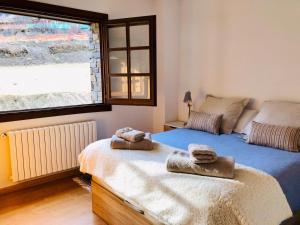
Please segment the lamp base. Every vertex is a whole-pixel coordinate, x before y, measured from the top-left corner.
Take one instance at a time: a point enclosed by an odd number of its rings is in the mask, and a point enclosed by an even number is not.
[[[188,110],[189,108],[188,116],[188,120],[190,117],[192,104],[188,103]]]

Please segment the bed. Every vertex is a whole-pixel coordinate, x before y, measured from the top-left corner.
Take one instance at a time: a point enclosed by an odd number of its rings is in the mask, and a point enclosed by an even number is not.
[[[300,200],[296,193],[300,188],[300,179],[298,175],[300,171],[300,154],[283,151],[275,149],[247,144],[241,139],[239,134],[223,135],[214,135],[204,132],[187,129],[176,129],[171,131],[156,134],[152,135],[159,147],[151,153],[143,151],[110,151],[109,146],[109,139],[98,141],[87,147],[79,157],[82,172],[90,173],[93,177],[93,210],[110,224],[221,224],[274,225],[291,216],[293,211],[300,210]],[[215,148],[218,154],[232,156],[236,159],[237,177],[232,182],[225,179],[213,178],[182,174],[171,174],[165,171],[164,161],[167,155],[174,150],[186,151],[188,143],[195,143],[208,144]],[[157,204],[154,208],[150,199],[157,183],[150,183],[157,178],[166,181],[177,179],[174,185],[167,182],[162,184],[167,185],[180,200],[179,207],[182,202],[187,202],[195,204],[193,195],[189,201],[176,192],[176,186],[185,186],[189,179],[196,179],[196,183],[189,183],[190,187],[197,186],[199,181],[212,188],[205,198],[216,198],[212,202],[218,202],[221,196],[213,196],[215,192],[222,192],[222,184],[225,191],[228,186],[228,192],[223,195],[231,199],[231,185],[237,181],[240,193],[232,195],[237,199],[231,201],[239,202],[233,207],[223,208],[219,203],[202,207],[208,211],[203,216],[207,218],[203,221],[200,217],[194,220],[190,218],[199,212],[189,208],[185,214],[186,219],[178,218],[169,219],[164,215],[168,214],[174,217],[183,212],[175,208],[164,206],[173,203],[160,193],[153,199],[162,207],[160,213],[156,212]],[[208,219],[209,215],[213,214],[215,218],[221,210],[220,218]],[[189,191],[182,188],[182,194]],[[201,191],[194,193],[201,196]],[[256,187],[253,183],[259,183]],[[150,205],[146,205],[147,200]],[[244,211],[245,216],[241,215]]]
[[[242,139],[240,134],[222,135],[213,135],[205,132],[188,129],[176,129],[174,130],[153,135],[154,139],[162,143],[182,149],[187,149],[188,144],[193,143],[197,143],[206,144],[214,147],[219,155],[223,155],[234,156],[236,162],[265,172],[275,178],[280,185],[287,199],[292,210],[295,212],[300,210],[300,198],[299,194],[300,188],[300,153],[289,152],[262,146],[248,144]]]

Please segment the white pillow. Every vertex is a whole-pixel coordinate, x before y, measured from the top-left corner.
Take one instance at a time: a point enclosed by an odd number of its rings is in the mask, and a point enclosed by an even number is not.
[[[234,129],[234,132],[239,133],[245,134],[245,133],[247,129],[247,125],[248,127],[251,123],[253,119],[258,113],[258,111],[253,109],[244,109],[244,110],[241,115]]]
[[[273,125],[283,126],[296,127],[300,127],[300,103],[289,102],[285,101],[265,101],[260,111],[257,115],[253,120],[254,121],[259,123],[263,123]],[[248,130],[246,134],[249,135],[251,130],[252,129]]]
[[[200,110],[201,111],[208,113],[210,113],[219,115],[223,115],[222,123],[220,129],[222,134],[223,133],[228,134],[232,133],[233,130],[236,124],[238,119],[243,111],[246,105],[248,104],[249,100],[248,98],[228,98],[216,97],[209,95],[206,98],[205,102],[201,105]]]

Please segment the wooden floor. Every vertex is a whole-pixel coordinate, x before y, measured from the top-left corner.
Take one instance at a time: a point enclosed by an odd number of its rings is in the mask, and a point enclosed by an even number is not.
[[[22,191],[8,194],[0,196],[0,225],[106,225],[100,218],[92,213],[91,206],[91,193],[81,187],[70,178],[42,185]]]

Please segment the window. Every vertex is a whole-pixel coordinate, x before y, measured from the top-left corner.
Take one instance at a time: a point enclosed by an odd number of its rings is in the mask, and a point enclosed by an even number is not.
[[[104,14],[24,0],[25,1],[0,1],[0,107],[0,122],[81,113],[103,111],[111,111],[111,105],[107,104],[103,94],[105,89],[102,69],[104,62],[104,45],[101,37],[105,36],[102,25],[107,21],[108,15]]]
[[[156,51],[155,47],[156,43],[155,20],[155,16],[150,16],[148,17],[141,17],[125,19],[112,20],[108,22],[108,75],[107,77],[109,94],[108,97],[108,101],[113,104],[156,105]]]
[[[0,1],[0,122],[61,115],[111,110],[111,104],[135,105],[156,105],[156,21],[155,16],[151,16],[111,20],[107,20],[109,15],[105,14],[23,0],[25,1]]]
[[[57,107],[93,104],[102,103],[101,79],[99,31],[99,27],[97,23],[88,24],[69,22],[59,20],[47,19],[29,16],[18,15],[10,13],[0,13],[0,78],[1,82],[0,91],[0,111],[24,110]]]

